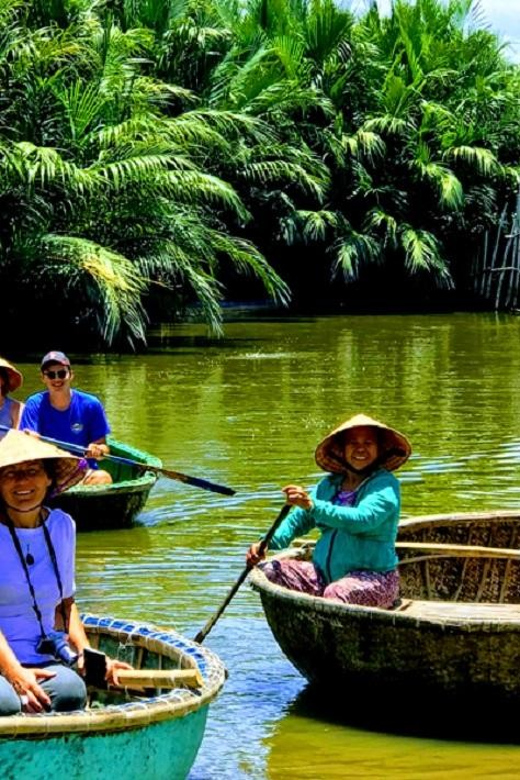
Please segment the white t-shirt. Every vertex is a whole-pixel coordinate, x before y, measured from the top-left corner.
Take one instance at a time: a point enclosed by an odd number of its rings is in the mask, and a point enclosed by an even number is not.
[[[40,664],[53,659],[51,655],[38,654],[37,647],[41,638],[41,629],[33,608],[33,602],[24,569],[7,526],[0,524],[0,629],[19,661],[25,664]],[[42,527],[31,529],[15,528],[25,558],[29,557],[35,561],[27,566],[36,597],[36,601],[42,616],[42,621],[45,632],[53,631],[56,608],[60,601],[58,583]],[[46,523],[55,552],[61,579],[64,599],[70,597],[75,593],[74,569],[75,561],[75,524],[71,517],[59,509],[53,509],[47,518]]]

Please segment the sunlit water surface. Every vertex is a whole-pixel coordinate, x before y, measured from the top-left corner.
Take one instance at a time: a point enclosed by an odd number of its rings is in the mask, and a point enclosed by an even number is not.
[[[361,411],[388,422],[409,435],[415,453],[401,473],[404,517],[423,513],[520,507],[520,319],[513,316],[451,315],[447,316],[337,317],[280,321],[264,319],[228,323],[224,340],[209,343],[196,325],[158,332],[147,355],[76,357],[76,386],[96,393],[104,400],[115,436],[156,455],[175,470],[231,486],[238,492],[232,499],[160,478],[136,529],[82,534],[78,540],[78,601],[85,610],[172,626],[192,637],[216,609],[243,568],[246,546],[268,528],[282,505],[280,487],[293,480],[310,486],[321,475],[312,458],[317,441],[346,417]],[[205,641],[224,661],[231,676],[211,709],[205,739],[189,780],[300,778],[307,780],[338,780],[342,778],[517,778],[520,774],[520,749],[513,739],[502,744],[499,734],[478,733],[478,740],[453,724],[443,729],[443,713],[438,713],[437,728],[412,728],[397,717],[398,702],[388,701],[388,717],[358,717],[356,703],[325,691],[320,702],[279,650],[265,622],[258,597],[244,585]],[[36,355],[33,363],[21,363],[27,393],[39,388]],[[412,722],[429,708],[419,694]]]

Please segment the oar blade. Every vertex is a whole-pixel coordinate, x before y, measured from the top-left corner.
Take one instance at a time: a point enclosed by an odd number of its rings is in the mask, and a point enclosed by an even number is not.
[[[151,470],[170,478],[190,485],[196,487],[225,495],[232,496],[237,492],[232,488],[211,482],[205,479],[191,476],[161,467],[152,467]],[[144,464],[142,465],[144,469],[149,468]]]
[[[203,479],[195,477],[190,477],[185,480],[187,484],[196,487],[224,495],[231,496],[235,495],[236,491],[233,489],[228,487],[213,483]]]

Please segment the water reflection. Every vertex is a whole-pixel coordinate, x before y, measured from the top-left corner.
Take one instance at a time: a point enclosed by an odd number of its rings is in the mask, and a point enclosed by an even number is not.
[[[461,314],[449,316],[353,316],[229,322],[222,341],[210,341],[196,324],[162,330],[148,354],[84,356],[76,361],[76,385],[103,398],[115,437],[159,456],[172,469],[233,487],[237,496],[224,497],[164,478],[158,480],[136,529],[79,535],[77,593],[82,608],[135,620],[145,619],[194,636],[216,610],[243,568],[245,548],[269,527],[281,508],[280,486],[295,481],[313,485],[321,474],[312,457],[317,441],[344,419],[359,410],[396,426],[410,437],[415,453],[401,473],[404,515],[520,507],[520,319],[506,316]],[[266,780],[279,777],[327,780],[349,777],[423,776],[427,772],[434,778],[518,776],[520,748],[482,744],[412,738],[381,723],[381,734],[372,729],[376,719],[331,721],[304,696],[293,702],[305,683],[281,654],[266,625],[257,595],[243,586],[205,642],[225,661],[231,675],[209,718],[207,734],[190,780]],[[32,362],[18,361],[25,377],[24,393],[40,389],[37,355]],[[418,697],[409,711],[420,714],[429,704]]]
[[[266,740],[268,748],[267,775],[269,779],[308,780],[359,778],[463,778],[516,777],[520,769],[520,752],[517,746],[507,744],[507,737],[500,727],[505,727],[510,739],[515,742],[516,718],[482,710],[463,707],[457,714],[447,708],[433,709],[430,701],[418,695],[407,703],[407,710],[395,698],[379,702],[373,691],[366,691],[364,699],[352,701],[347,695],[341,700],[333,690],[322,694],[308,685],[291,703]]]
[[[359,729],[398,736],[496,744],[518,743],[518,727],[514,714],[517,710],[517,702],[494,702],[489,699],[479,698],[480,705],[469,696],[450,699],[447,695],[437,696],[436,692],[410,687],[406,690],[393,688],[393,698],[390,697],[390,689],[380,688],[368,689],[324,690],[315,684],[306,683],[287,709],[286,718],[305,718],[351,729]],[[279,722],[276,730],[282,726]]]

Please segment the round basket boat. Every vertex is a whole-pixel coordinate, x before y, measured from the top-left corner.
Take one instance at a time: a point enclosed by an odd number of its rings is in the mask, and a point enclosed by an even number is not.
[[[133,465],[105,459],[101,463],[101,467],[112,475],[113,482],[108,484],[90,485],[78,484],[55,497],[50,501],[51,505],[62,509],[74,518],[78,531],[126,528],[132,525],[143,508],[157,480],[157,475],[154,471],[146,470],[146,466],[161,468],[162,463],[157,457],[111,438],[109,440],[111,455],[129,460],[142,465]]]
[[[0,764],[3,776],[11,780],[49,780],[83,780],[111,778],[116,775],[127,780],[147,778],[151,780],[180,780],[186,778],[202,741],[210,702],[217,696],[225,680],[226,672],[222,663],[214,653],[171,630],[162,630],[154,626],[83,614],[82,619],[92,646],[116,658],[127,661],[137,669],[197,669],[203,682],[195,688],[180,687],[165,691],[156,690],[149,696],[119,691],[92,693],[89,705],[85,711],[0,717]]]
[[[520,645],[520,512],[498,512],[426,516],[412,519],[401,523],[397,547],[400,560],[401,598],[391,610],[352,605],[295,592],[269,582],[259,567],[250,574],[251,584],[260,594],[264,611],[275,638],[288,658],[307,679],[336,689],[345,687],[351,696],[357,691],[404,696],[407,691],[415,698],[419,691],[443,697],[450,696],[462,700],[516,702],[520,696],[520,677],[518,670]],[[285,556],[310,558],[313,543],[280,554]]]

